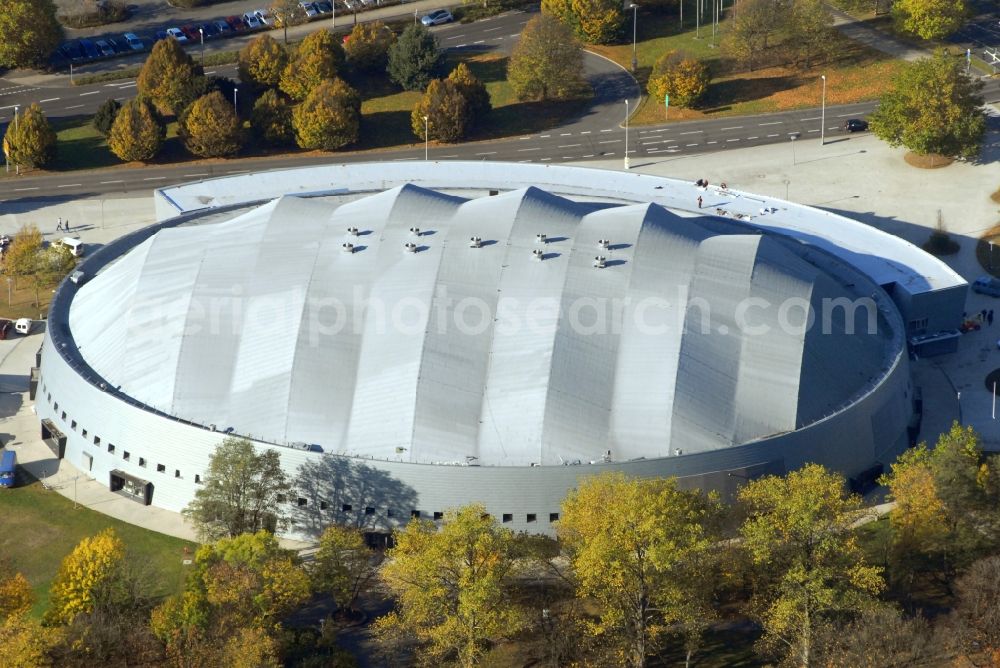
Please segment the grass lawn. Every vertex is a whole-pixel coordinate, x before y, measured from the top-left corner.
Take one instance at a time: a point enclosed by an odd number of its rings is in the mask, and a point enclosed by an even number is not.
[[[178,592],[183,585],[184,569],[181,563],[184,547],[195,548],[192,543],[136,527],[82,507],[74,509],[73,502],[54,491],[48,491],[36,483],[4,491],[0,496],[0,555],[11,560],[15,569],[23,573],[32,585],[37,599],[32,612],[40,617],[47,605],[49,586],[57,571],[61,561],[82,538],[93,535],[108,527],[113,527],[125,544],[134,562],[142,566],[152,579],[151,583],[155,592],[164,595]]]
[[[15,320],[22,317],[37,318],[46,313],[52,294],[52,286],[39,288],[37,305],[34,287],[30,278],[21,278],[16,281],[16,285],[12,282],[9,293],[9,303],[2,303],[2,295],[6,280],[0,281],[0,318]]]
[[[725,57],[720,48],[711,48],[711,27],[701,29],[701,39],[697,39],[691,25],[680,31],[676,16],[640,15],[637,49],[638,78],[643,91],[655,61],[665,52],[677,50],[708,63],[714,74],[707,94],[697,109],[670,108],[669,120],[689,120],[725,116],[765,113],[821,105],[820,74],[827,75],[827,104],[836,105],[876,99],[903,63],[837,35],[836,59],[807,72],[785,67],[772,67],[748,72],[735,70],[734,64]],[[633,124],[663,123],[665,118],[662,100],[652,100],[646,97],[633,118]],[[587,48],[629,68],[632,56],[632,44],[609,46],[592,46]],[[726,34],[727,20],[720,25],[721,34]]]

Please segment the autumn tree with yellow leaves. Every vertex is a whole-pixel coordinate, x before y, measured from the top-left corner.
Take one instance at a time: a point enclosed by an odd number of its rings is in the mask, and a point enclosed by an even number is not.
[[[642,668],[669,633],[676,630],[700,634],[714,616],[709,600],[715,578],[712,555],[720,506],[715,499],[696,491],[680,491],[673,479],[651,478],[630,478],[618,473],[586,478],[564,501],[556,532],[571,562],[579,598],[596,600],[600,605],[600,620],[590,628],[604,645],[616,647],[620,664]],[[698,643],[686,642],[692,654]]]
[[[105,595],[104,591],[115,586],[119,580],[125,563],[125,546],[114,530],[109,528],[91,537],[84,538],[62,562],[50,590],[50,605],[45,615],[45,622],[55,625],[69,624],[77,615],[90,612],[94,609],[97,597]]]
[[[273,88],[278,86],[282,75],[288,63],[288,56],[284,47],[269,35],[265,33],[258,36],[240,50],[238,58],[238,66],[239,78],[242,83],[262,88]]]
[[[56,134],[37,103],[32,103],[19,117],[17,121],[8,123],[3,140],[3,149],[6,156],[7,163],[23,167],[44,167],[54,159],[56,152]]]
[[[242,124],[230,102],[218,91],[214,91],[197,99],[181,117],[178,132],[187,150],[200,157],[222,157],[234,155],[241,149],[244,141]]]
[[[708,90],[710,76],[708,68],[703,62],[687,57],[679,51],[670,51],[665,53],[656,61],[647,84],[647,90],[658,104],[669,94],[670,104],[680,108],[689,108],[695,106]]]
[[[283,71],[280,81],[280,89],[295,101],[302,101],[323,82],[336,78],[339,70],[344,61],[344,50],[332,33],[326,29],[322,29],[306,36],[300,44]]]
[[[153,102],[163,114],[179,114],[191,101],[195,96],[202,78],[202,68],[196,65],[191,57],[175,39],[165,39],[157,41],[143,64],[136,81],[138,93]]]
[[[611,44],[620,37],[626,20],[623,3],[612,0],[542,0],[541,7],[543,13],[557,18],[571,29],[581,41],[593,44]]]
[[[741,545],[752,565],[757,586],[749,607],[750,615],[765,629],[759,645],[763,651],[782,656],[790,663],[804,667],[811,664],[816,633],[823,623],[838,615],[857,613],[873,609],[878,605],[877,595],[885,588],[881,568],[868,565],[853,528],[863,513],[860,497],[845,494],[843,478],[813,463],[784,477],[769,476],[751,481],[739,491],[738,498],[747,515],[740,528]]]
[[[160,151],[166,136],[166,127],[151,104],[143,98],[136,98],[126,102],[116,115],[108,136],[108,147],[118,158],[126,162],[151,160]]]
[[[471,125],[472,116],[468,101],[462,91],[453,81],[446,79],[435,79],[430,82],[424,95],[411,112],[411,128],[417,137],[425,139],[425,127],[434,140],[444,142],[455,142],[465,137]]]
[[[511,596],[510,581],[516,572],[519,550],[518,540],[510,530],[499,526],[481,505],[474,504],[446,512],[440,528],[432,521],[415,519],[395,535],[396,546],[390,550],[381,572],[382,580],[397,600],[396,610],[375,620],[375,633],[381,642],[390,643],[401,638],[416,640],[419,647],[417,658],[422,665],[439,665],[442,660],[454,654],[462,667],[476,666],[495,640],[509,637],[527,626],[527,616]]]
[[[251,115],[251,126],[255,136],[270,144],[279,145],[291,143],[294,138],[294,132],[292,126],[292,108],[284,97],[276,89],[269,89],[256,100]]]
[[[389,49],[395,43],[396,37],[392,30],[381,21],[376,20],[369,22],[359,23],[354,26],[344,45],[346,60],[351,66],[360,71],[371,72],[383,70],[387,67]]]
[[[302,148],[311,149],[334,150],[356,142],[359,136],[361,101],[357,93],[341,79],[325,81],[315,88],[303,102],[295,107],[292,112],[292,123],[297,144]]]

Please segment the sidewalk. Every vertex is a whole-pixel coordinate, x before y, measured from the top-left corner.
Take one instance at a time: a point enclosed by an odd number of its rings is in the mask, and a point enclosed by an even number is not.
[[[887,54],[899,59],[911,62],[932,55],[929,51],[911,46],[884,31],[874,28],[831,5],[825,4],[834,19],[833,25],[846,37],[870,48]]]

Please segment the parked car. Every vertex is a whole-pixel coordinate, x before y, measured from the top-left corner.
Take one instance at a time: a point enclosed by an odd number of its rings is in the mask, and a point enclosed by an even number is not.
[[[247,30],[247,26],[244,21],[243,17],[234,15],[225,18],[225,21],[234,32],[242,32]]]
[[[101,54],[92,40],[85,39],[80,39],[79,43],[85,54],[86,58],[91,59],[99,58]]]
[[[333,7],[332,3],[324,0],[322,1],[313,3],[315,7],[320,14],[328,14],[333,12]]]
[[[247,29],[254,30],[259,29],[263,27],[263,25],[259,18],[256,14],[251,12],[247,12],[242,16],[244,24],[246,25]]]
[[[972,290],[977,293],[996,297],[1000,297],[1000,279],[997,279],[990,276],[981,276],[974,281],[972,285]]]
[[[868,127],[868,122],[862,119],[849,119],[843,122],[842,129],[845,131],[851,133],[861,131],[867,131]]]
[[[143,51],[145,47],[141,39],[133,33],[126,33],[122,36],[125,42],[132,51]]]
[[[13,322],[9,320],[5,319],[0,319],[0,340],[4,340],[7,338],[8,334],[12,332],[13,326]]]
[[[192,24],[187,24],[179,28],[189,40],[193,42],[199,42],[201,38],[201,35],[199,31],[199,26]]]
[[[210,22],[201,25],[200,28],[204,33],[205,38],[207,39],[219,36],[219,30],[214,23]]]
[[[275,24],[275,18],[271,15],[267,9],[257,9],[254,13],[258,18],[263,25],[269,27],[273,27]]]
[[[222,36],[226,36],[233,32],[233,29],[226,20],[216,20],[214,24],[219,35]]]
[[[186,43],[189,41],[188,38],[180,28],[172,27],[166,29],[166,34],[181,43]]]
[[[75,41],[70,41],[62,44],[59,48],[60,53],[68,60],[75,61],[83,60],[87,57],[79,42]]]
[[[302,10],[305,14],[307,18],[311,18],[319,15],[319,11],[315,6],[313,2],[300,2],[299,4]]]
[[[101,56],[107,57],[115,55],[115,50],[107,41],[102,39],[96,42],[96,47],[99,52]]]
[[[170,37],[167,32],[163,31],[157,31],[155,34],[154,42],[169,38]]]
[[[422,17],[420,22],[425,26],[433,26],[448,23],[454,21],[454,18],[450,11],[446,9],[438,9]]]

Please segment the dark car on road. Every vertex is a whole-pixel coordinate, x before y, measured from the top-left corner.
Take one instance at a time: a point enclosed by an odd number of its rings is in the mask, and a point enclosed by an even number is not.
[[[71,41],[63,44],[59,47],[59,52],[67,59],[75,62],[86,58],[86,55],[81,45],[76,41]]]
[[[333,9],[333,3],[322,1],[313,3],[317,10],[321,14],[328,14],[332,13]]]
[[[206,23],[199,26],[204,33],[205,38],[208,39],[219,35],[219,29],[212,23]]]
[[[842,128],[845,131],[850,133],[868,130],[868,122],[861,119],[848,119],[843,123]]]
[[[188,24],[181,26],[180,31],[192,42],[199,42],[201,38],[199,31],[199,26],[192,24]]]
[[[225,20],[226,22],[234,32],[242,32],[247,30],[247,27],[241,16],[228,16]]]

